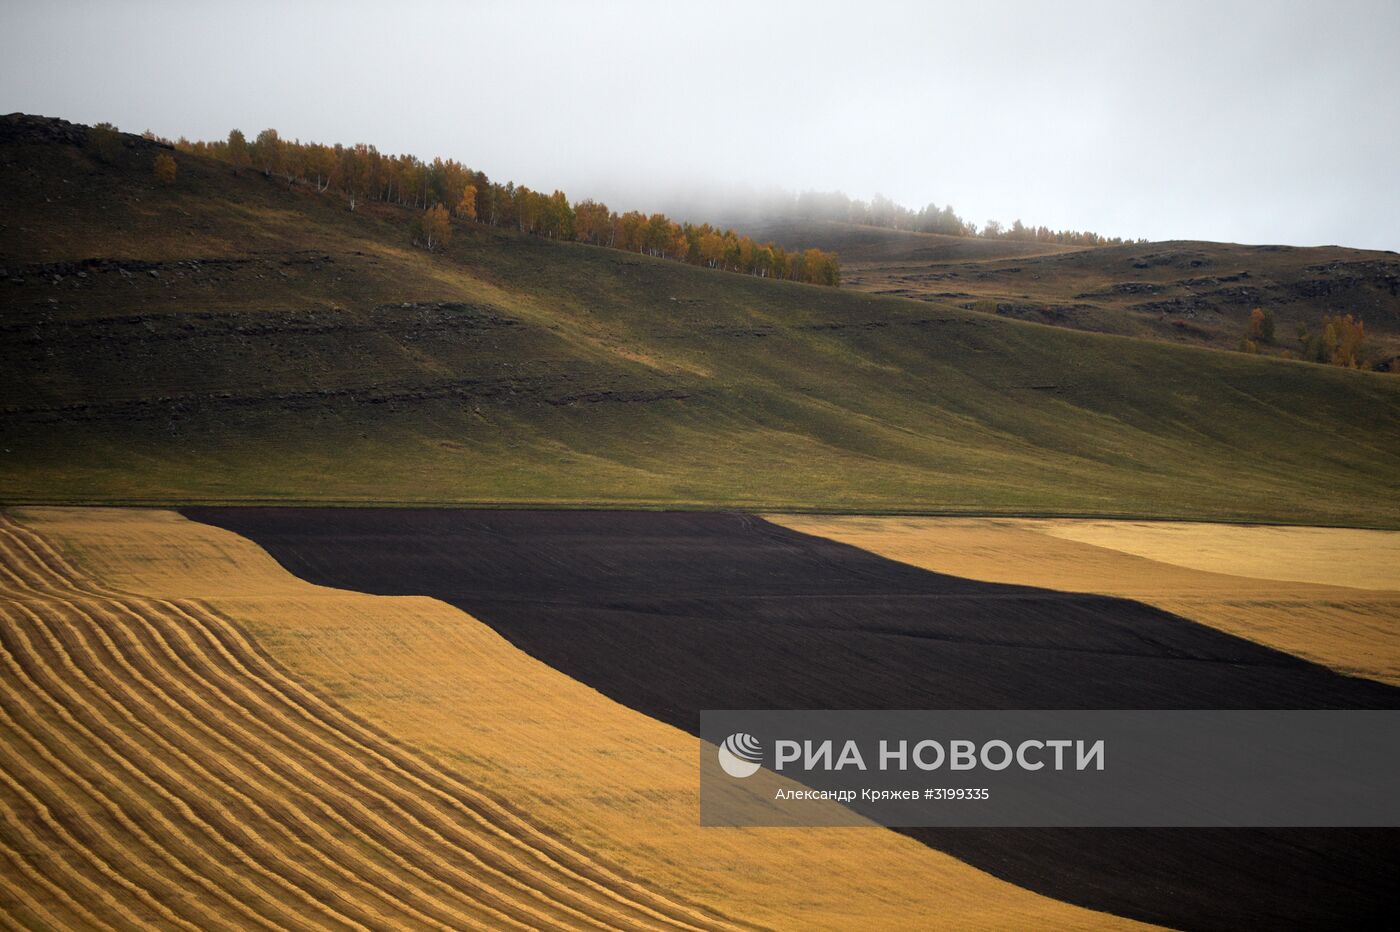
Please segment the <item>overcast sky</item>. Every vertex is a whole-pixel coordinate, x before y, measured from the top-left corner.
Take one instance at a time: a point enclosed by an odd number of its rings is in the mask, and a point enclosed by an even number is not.
[[[1400,248],[1400,2],[1014,3],[628,3],[369,3],[0,2],[6,36],[0,63],[0,108],[195,138],[221,138],[235,125],[251,135],[267,125],[304,140],[375,143],[382,151],[451,156],[498,178],[645,209],[668,192],[743,184],[885,195],[910,206],[949,203],[975,223],[993,218],[1121,235]]]

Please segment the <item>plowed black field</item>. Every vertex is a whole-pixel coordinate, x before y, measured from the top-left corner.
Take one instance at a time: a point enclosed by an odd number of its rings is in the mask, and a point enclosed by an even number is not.
[[[1397,708],[1400,689],[1350,677],[1128,600],[991,584],[931,573],[821,538],[808,537],[749,516],[727,514],[367,509],[363,510],[198,508],[184,513],[255,539],[292,572],[314,583],[380,594],[425,594],[451,602],[490,625],[521,649],[627,705],[694,733],[703,708]],[[1058,898],[1131,917],[1187,928],[1334,926],[1399,915],[1395,878],[1400,872],[1400,832],[1389,830],[958,830],[912,830],[915,837],[1005,879]]]

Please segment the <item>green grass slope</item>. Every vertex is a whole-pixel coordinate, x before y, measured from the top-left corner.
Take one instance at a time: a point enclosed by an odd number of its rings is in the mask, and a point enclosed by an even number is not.
[[[97,164],[78,144],[80,131],[9,126],[0,132],[0,267],[0,502],[422,502],[1123,515],[1400,526],[1400,379],[1035,325],[938,304],[754,279],[598,248],[544,241],[479,226],[458,226],[446,253],[431,255],[410,245],[409,212],[375,205],[351,213],[338,198],[182,155],[175,186],[159,188],[150,173],[153,144],[131,139],[113,165]]]

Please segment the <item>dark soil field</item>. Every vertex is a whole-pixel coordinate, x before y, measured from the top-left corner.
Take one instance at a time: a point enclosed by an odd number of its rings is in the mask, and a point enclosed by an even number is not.
[[[1350,677],[1128,600],[977,582],[928,572],[821,538],[802,535],[750,516],[696,513],[196,508],[186,515],[251,537],[291,571],[314,583],[380,594],[426,594],[463,608],[532,655],[623,703],[693,733],[705,708],[1396,708],[1400,690]],[[1396,917],[1400,833],[1386,830],[919,830],[914,837],[1005,879],[1070,902],[1175,927],[1204,928],[1344,926]]]

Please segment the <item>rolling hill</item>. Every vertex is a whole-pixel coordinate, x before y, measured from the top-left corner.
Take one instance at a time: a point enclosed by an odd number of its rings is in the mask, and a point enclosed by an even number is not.
[[[83,148],[84,128],[37,118],[8,117],[0,127],[0,198],[7,205],[0,234],[0,499],[9,502],[235,503],[239,502],[524,504],[1115,515],[1399,526],[1400,382],[1388,376],[1050,327],[958,307],[962,299],[917,300],[747,278],[594,247],[536,239],[477,225],[457,225],[447,250],[431,254],[411,245],[409,212],[376,204],[351,212],[340,198],[179,153],[176,183],[159,186],[151,171],[158,144],[131,136],[109,164]],[[1086,252],[1034,259],[1069,263]]]
[[[1298,327],[1317,331],[1325,314],[1351,314],[1365,322],[1368,344],[1362,360],[1394,372],[1400,351],[1400,254],[1329,246],[1309,248],[1182,241],[1085,248],[1038,243],[948,236],[817,221],[790,221],[759,228],[759,235],[783,243],[808,243],[839,253],[843,260],[843,282],[850,288],[875,294],[909,297],[1058,326],[1237,351],[1254,307],[1264,308],[1276,315],[1276,338],[1258,348],[1268,356],[1300,351]]]

